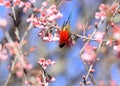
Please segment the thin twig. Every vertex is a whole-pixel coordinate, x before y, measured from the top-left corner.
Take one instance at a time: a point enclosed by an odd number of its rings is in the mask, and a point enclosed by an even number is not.
[[[23,41],[25,38],[28,32],[31,28],[32,27],[32,23],[31,22],[24,34],[20,42],[20,44],[19,48],[15,47],[13,47],[13,49],[16,55],[15,54],[15,59],[12,61],[11,70],[4,85],[4,86],[8,86],[10,80],[12,76],[12,71],[13,73],[16,62],[21,55],[24,55],[22,53]],[[5,31],[5,35],[9,43],[14,42],[7,31]],[[12,10],[14,19],[16,19],[15,12],[14,11],[14,7],[12,7]],[[16,25],[15,29],[16,27],[16,30],[18,30]],[[18,38],[19,38],[19,37],[17,34]],[[18,34],[18,31],[17,32]],[[21,62],[21,64],[22,64],[22,63]]]
[[[90,74],[91,69],[92,69],[94,64],[92,63],[90,66],[88,71],[85,77],[84,81],[86,82],[86,81]],[[96,54],[98,54],[101,48],[102,44],[102,42],[101,42],[98,47],[97,50]],[[87,83],[82,83],[82,86],[83,86]]]
[[[15,6],[12,6],[12,13],[11,18],[12,16],[15,26],[15,33],[18,40],[20,40],[19,31],[18,30],[18,26],[16,22],[17,22],[15,11],[14,12]]]
[[[33,24],[31,22],[28,27],[24,33],[21,39],[20,46],[21,48],[23,46],[25,38],[27,35],[29,30],[32,28]]]
[[[109,24],[112,20],[113,22],[114,17],[117,13],[120,7],[120,3],[119,3],[115,11],[112,16],[108,22],[106,29],[106,32],[109,28]],[[115,5],[116,3],[116,1],[115,1],[111,7]]]
[[[83,39],[94,41],[98,41],[95,39],[84,36],[74,33],[74,35],[82,39]]]
[[[48,86],[46,80],[45,72],[43,71],[42,75],[44,86]]]
[[[11,72],[9,74],[7,79],[4,85],[4,86],[8,86],[8,84],[11,78],[13,70],[14,70],[15,64],[17,60],[20,55],[19,56],[18,49],[15,47],[13,47],[13,51],[14,50],[16,55],[14,61],[12,61],[11,70],[10,68]],[[13,42],[8,32],[6,30],[5,35],[9,43]]]

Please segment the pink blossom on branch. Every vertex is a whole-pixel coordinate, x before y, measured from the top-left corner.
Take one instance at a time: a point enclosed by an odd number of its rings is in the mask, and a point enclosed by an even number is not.
[[[8,8],[12,7],[11,6],[11,2],[9,1],[4,1],[4,5]]]
[[[45,7],[49,4],[47,2],[43,2],[41,5],[44,7]]]
[[[81,54],[81,58],[89,63],[95,62],[94,61],[96,58],[96,54],[95,49],[92,45],[88,44],[87,44],[85,48],[83,53]]]
[[[5,28],[7,24],[7,20],[3,18],[0,18],[0,27],[4,28],[4,26]]]
[[[103,40],[103,38],[105,34],[106,33],[102,32],[98,31],[98,33],[97,31],[94,37],[98,42],[102,42]]]
[[[54,28],[56,21],[55,20],[62,17],[63,16],[57,8],[58,7],[54,4],[47,8],[46,5],[47,7],[47,2],[43,2],[41,7],[39,10],[38,8],[34,8],[34,11],[40,14],[40,16],[32,16],[26,20],[28,21],[26,22],[30,22],[33,23],[33,26],[36,27],[40,28],[41,32],[40,30],[39,36],[45,41],[49,42],[54,41],[58,41],[59,39],[59,31],[55,31],[55,33],[50,32],[51,28]]]
[[[110,17],[113,15],[116,10],[118,5],[120,5],[118,3],[114,4],[111,8],[109,5],[106,5],[102,3],[103,4],[100,4],[99,8],[100,12],[96,12],[95,15],[96,20],[97,19],[101,19],[102,20],[106,18],[107,16]]]
[[[112,46],[113,42],[112,39],[109,39],[106,43],[106,45]]]
[[[113,23],[111,23],[111,25],[113,29],[112,28],[113,32],[113,35],[114,39],[115,39],[119,40],[120,38],[120,25],[117,25]]]
[[[24,6],[24,2],[20,0],[15,0],[13,1],[15,6],[23,7]]]
[[[41,66],[42,64],[42,66],[45,70],[47,67],[47,66],[51,65],[55,65],[57,63],[54,61],[49,60],[51,59],[46,60],[45,58],[40,58],[38,62]]]
[[[97,19],[103,19],[101,20],[105,19],[106,15],[107,14],[103,11],[99,12],[96,12],[95,17]]]
[[[19,5],[21,1],[22,0],[13,0],[14,4],[15,5]]]

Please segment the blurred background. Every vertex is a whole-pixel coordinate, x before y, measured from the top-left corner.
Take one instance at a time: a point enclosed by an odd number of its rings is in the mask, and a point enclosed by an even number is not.
[[[80,51],[84,44],[84,42],[80,39],[78,39],[75,45],[70,47],[59,49],[58,44],[58,42],[46,42],[42,41],[38,35],[40,31],[40,29],[36,28],[32,28],[28,33],[27,37],[28,43],[24,46],[23,50],[24,52],[28,50],[31,46],[35,46],[36,50],[28,55],[27,59],[34,67],[38,66],[37,63],[38,59],[43,57],[49,59],[56,61],[56,65],[55,66],[51,66],[45,71],[50,75],[55,77],[56,81],[49,84],[51,85],[48,86],[80,86],[80,81],[83,81],[82,75],[86,75],[86,71],[84,66],[80,58]],[[72,15],[71,20],[70,18],[71,31],[75,32],[79,34],[83,34],[78,25],[79,23],[84,24],[88,23],[88,25],[94,25],[95,20],[96,21],[94,16],[96,11],[99,11],[98,8],[101,3],[108,4],[112,4],[114,0],[67,0],[60,6],[59,10],[63,15],[63,17],[57,20],[56,21],[59,26],[62,27],[64,21],[67,21],[68,17],[73,9],[74,6],[76,6]],[[96,80],[97,86],[99,86],[99,84],[104,82],[106,86],[110,86],[110,83],[116,83],[116,86],[120,86],[120,64],[119,59],[118,59],[113,55],[112,48],[104,47],[103,48],[104,54],[100,53],[99,55],[100,61],[97,61],[94,65],[95,73],[94,71],[93,75],[95,82]],[[15,10],[17,17],[18,22],[21,21],[19,25],[20,36],[22,37],[26,27],[28,26],[28,23],[26,23],[26,20],[32,12],[30,9],[29,12],[25,13],[22,12],[22,9],[16,7],[16,10]],[[11,9],[9,9],[3,6],[0,6],[0,18],[4,18],[7,19],[8,24],[7,25],[6,30],[9,30],[11,36],[14,40],[14,25],[10,16],[8,15],[11,11]],[[11,57],[4,61],[0,60],[0,86],[3,86],[8,76],[9,71],[8,67],[10,64]],[[9,86],[28,86],[23,83],[23,80],[13,76],[12,78]],[[50,4],[54,4],[58,5],[61,1],[62,0],[49,0]],[[0,41],[1,43],[4,39],[4,32],[1,28],[0,31]],[[40,7],[41,3],[46,0],[37,0],[34,4],[35,6]],[[94,28],[93,26],[91,30],[91,31],[87,32],[90,33]],[[97,43],[92,42],[94,46]],[[89,85],[87,86],[91,86],[93,85]]]

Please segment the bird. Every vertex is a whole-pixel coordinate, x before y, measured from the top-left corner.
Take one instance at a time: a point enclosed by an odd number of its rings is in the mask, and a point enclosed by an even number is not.
[[[66,22],[64,21],[62,28],[60,32],[60,37],[59,44],[59,48],[62,48],[67,45],[70,45],[71,39],[70,25],[70,20],[73,13],[76,7],[77,6],[74,6]]]
[[[60,38],[59,43],[59,47],[62,48],[66,45],[68,45],[70,42],[70,38],[71,40],[70,35],[70,22],[68,22],[68,23],[63,25],[62,30],[60,32]]]

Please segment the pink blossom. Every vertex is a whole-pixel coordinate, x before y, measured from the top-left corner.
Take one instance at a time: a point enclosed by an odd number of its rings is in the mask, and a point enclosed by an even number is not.
[[[49,60],[51,59],[46,60],[45,58],[40,58],[38,62],[41,66],[42,64],[42,66],[45,70],[47,67],[47,66],[51,65],[55,65],[56,62],[54,61]]]
[[[29,85],[29,81],[27,80],[25,80],[25,84],[28,85]]]
[[[24,7],[23,12],[27,12],[28,10],[28,8],[26,7]]]
[[[93,69],[91,69],[90,72],[93,73],[96,71]]]
[[[62,18],[63,16],[63,14],[58,11],[57,16],[56,14],[56,18]]]
[[[120,38],[120,25],[117,25],[112,23],[111,26],[112,24],[113,30],[113,36],[114,38],[119,40]]]
[[[48,36],[44,36],[43,39],[45,41],[49,42],[53,41],[53,35],[49,33]]]
[[[89,53],[84,52],[81,56],[82,59],[86,61],[91,63],[92,62],[95,60],[96,56],[97,55],[93,52]]]
[[[26,69],[32,69],[33,68],[32,64],[26,64]]]
[[[29,22],[33,22],[35,17],[33,15],[32,16],[31,15],[29,19],[28,17],[26,21]]]
[[[102,3],[101,5],[100,3],[99,10],[103,11],[109,9],[109,6]]]
[[[116,82],[113,80],[110,81],[110,86],[116,86]]]
[[[51,63],[52,66],[56,64],[55,60],[54,62],[53,60]]]
[[[23,10],[23,12],[27,12],[31,6],[31,3],[29,2],[25,2],[24,4],[25,6]]]
[[[52,22],[53,21],[57,18],[55,17],[57,16],[53,15],[48,17],[48,21]]]
[[[119,45],[115,45],[114,44],[113,49],[118,52],[120,51],[120,44]]]
[[[49,65],[51,64],[51,60],[49,58],[47,61],[46,59],[46,64]]]
[[[49,4],[47,2],[43,2],[42,5],[44,7],[45,7]]]
[[[20,8],[24,6],[25,5],[24,2],[21,1],[19,5]]]
[[[107,45],[112,46],[113,43],[111,39],[107,41],[106,44]]]
[[[40,58],[38,62],[38,63],[42,65],[45,61],[45,58]]]
[[[61,39],[59,37],[55,36],[54,36],[52,40],[55,41],[59,41]]]
[[[23,76],[23,71],[22,70],[18,70],[16,73],[16,75],[20,78],[24,77]]]
[[[4,1],[4,5],[8,8],[10,8],[11,4],[11,2],[9,1]]]
[[[38,36],[39,35],[42,39],[44,36],[45,30],[43,29],[39,32]],[[44,28],[44,26],[40,27],[42,28]]]
[[[88,43],[85,47],[84,51],[81,56],[82,59],[86,61],[91,63],[92,62],[95,60],[96,56],[96,54],[94,50],[95,50],[93,46],[89,44]]]
[[[105,86],[105,85],[104,81],[100,81],[99,84],[99,86]]]
[[[88,53],[92,51],[93,51],[93,46],[89,44],[86,44],[85,47],[84,51]]]
[[[99,7],[100,12],[96,12],[95,17],[97,19],[103,19],[101,20],[105,19],[106,16],[109,15],[107,16],[112,16],[116,9],[118,5],[118,4],[119,3],[115,4],[112,6],[111,7],[107,5],[103,4],[102,3]]]
[[[30,8],[31,7],[31,3],[29,2],[25,2],[24,5],[25,3],[25,7]]]
[[[53,13],[54,12],[50,9],[47,9],[46,11],[49,16],[51,16]]]
[[[100,14],[100,16],[102,20],[105,19],[106,15],[107,14],[103,11],[101,11]]]
[[[17,68],[22,69],[23,68],[21,64],[22,63],[17,62],[15,66]]]
[[[14,5],[19,5],[21,1],[22,0],[14,0],[13,3],[14,1]]]
[[[45,41],[49,42],[49,37],[48,36],[44,36],[43,39]]]
[[[57,8],[55,4],[54,4],[50,6],[50,9],[54,11],[55,12],[57,11],[56,7]]]
[[[53,76],[51,79],[52,82],[56,80],[55,79]]]
[[[43,64],[42,67],[44,69],[48,68],[47,67],[47,64]]]
[[[94,37],[98,42],[102,42],[103,38],[105,33],[103,32],[98,31],[98,33],[97,31]]]
[[[95,14],[95,18],[98,19],[103,19],[101,20],[105,19],[106,15],[107,14],[103,11],[99,12],[96,12]]]
[[[4,1],[5,0],[0,0],[0,5],[3,5]]]
[[[0,18],[0,27],[4,27],[3,28],[7,25],[7,20],[6,19]]]
[[[18,47],[19,46],[18,42],[8,42],[10,43],[6,43],[5,46],[8,48]]]

